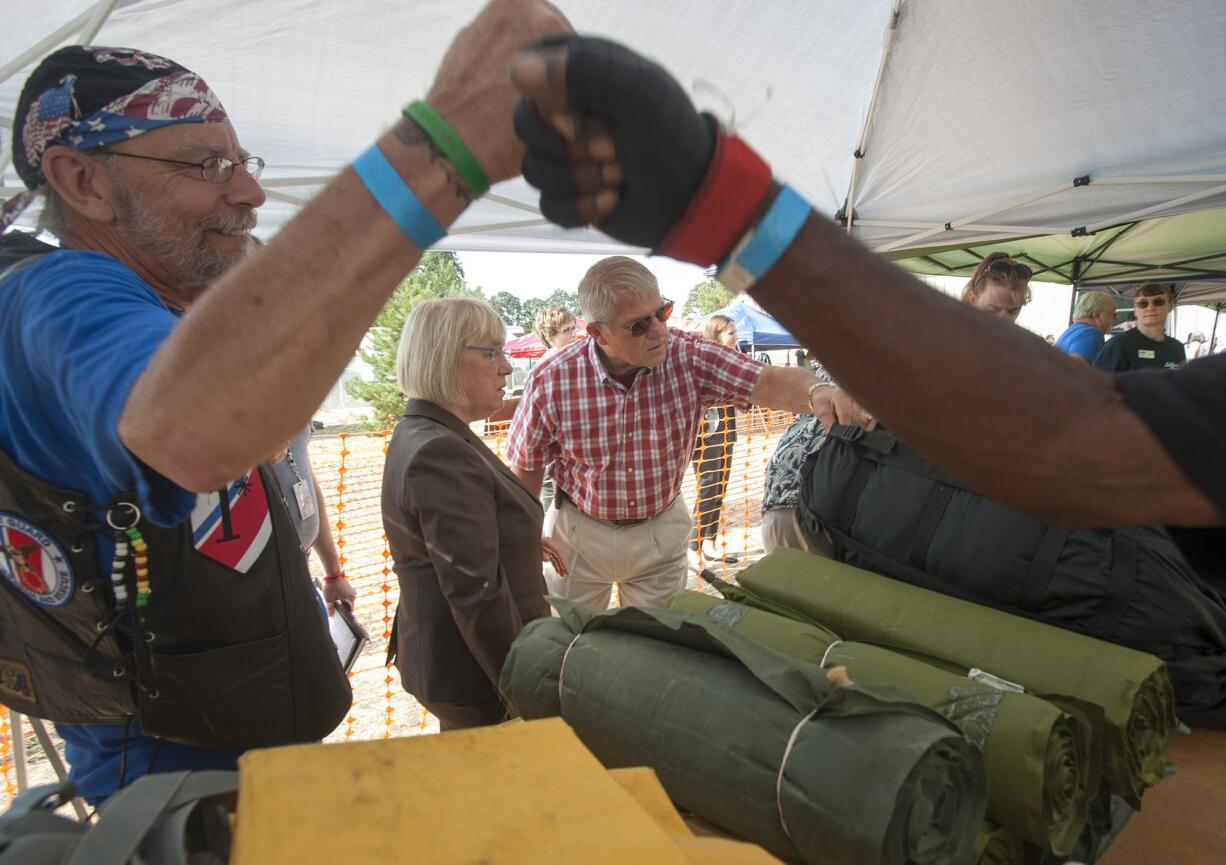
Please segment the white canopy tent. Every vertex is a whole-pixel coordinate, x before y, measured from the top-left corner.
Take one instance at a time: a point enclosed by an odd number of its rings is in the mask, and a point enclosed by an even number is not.
[[[1226,5],[1218,0],[1123,0],[1072,5],[1065,0],[994,3],[969,0],[680,0],[667,4],[560,0],[578,30],[618,39],[660,60],[689,88],[699,104],[720,114],[766,155],[776,170],[827,215],[852,214],[850,230],[881,252],[980,244],[1034,235],[1059,235],[1226,205]],[[204,75],[226,104],[245,146],[268,161],[260,233],[271,234],[396,116],[404,101],[424,93],[449,39],[480,7],[478,0],[325,3],[285,0],[0,0],[6,9],[0,39],[0,134],[3,146],[3,197],[21,189],[9,162],[12,117],[22,81],[39,58],[60,45],[80,41],[134,47],[165,54]],[[621,248],[595,232],[558,230],[539,217],[534,191],[518,180],[499,185],[461,218],[444,248],[603,253]]]

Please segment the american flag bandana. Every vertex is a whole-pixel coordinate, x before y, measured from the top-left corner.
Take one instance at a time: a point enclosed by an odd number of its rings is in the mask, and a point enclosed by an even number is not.
[[[19,100],[13,137],[13,165],[29,190],[35,190],[47,181],[41,169],[42,156],[51,145],[63,145],[87,152],[172,124],[225,121],[228,116],[217,97],[199,76],[165,58],[131,49],[68,46],[47,57],[28,78]],[[0,231],[9,226],[34,198],[31,192],[6,200],[0,220]]]

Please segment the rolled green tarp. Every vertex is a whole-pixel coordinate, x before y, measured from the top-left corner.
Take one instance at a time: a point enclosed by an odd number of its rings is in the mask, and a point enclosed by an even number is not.
[[[738,573],[737,582],[752,592],[820,623],[849,639],[938,659],[980,680],[1004,680],[1055,703],[1078,700],[1100,707],[1104,713],[1103,784],[1136,808],[1143,792],[1163,778],[1163,757],[1175,731],[1174,697],[1164,664],[1154,656],[895,581],[873,573],[792,549],[779,549]]]
[[[499,684],[511,704],[526,719],[560,715],[606,767],[649,766],[655,770],[672,801],[701,817],[780,856],[816,865],[965,865],[972,857],[986,802],[986,781],[981,754],[952,724],[892,686],[835,686],[820,669],[768,649],[707,618],[672,610],[627,608],[596,614],[552,598],[560,616],[530,622],[512,645]]]
[[[985,821],[976,840],[974,857],[971,861],[976,865],[1024,865],[1024,848],[1022,842],[1008,830],[995,825],[989,821]]]
[[[1061,856],[1073,851],[1085,823],[1089,800],[1100,785],[1101,761],[1094,740],[1102,729],[1082,713],[1069,714],[1044,700],[1027,694],[1001,690],[878,646],[841,641],[833,631],[697,591],[674,594],[667,607],[701,614],[786,655],[824,667],[845,666],[852,680],[859,684],[894,683],[959,726],[966,738],[983,750],[988,778],[987,817],[1021,838]],[[746,590],[715,580],[718,590],[749,600]]]

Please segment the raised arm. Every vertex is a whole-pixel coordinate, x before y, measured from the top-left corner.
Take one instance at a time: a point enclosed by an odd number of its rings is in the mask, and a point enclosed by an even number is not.
[[[985,494],[1063,525],[1104,525],[1164,522],[1187,525],[1226,524],[1226,516],[1189,481],[1151,431],[1125,403],[1111,378],[1057,353],[1029,333],[941,295],[849,238],[845,231],[807,209],[793,210],[784,239],[769,242],[771,265],[742,280],[762,305],[817,354],[827,369],[870,410],[922,452]],[[574,37],[550,42],[518,56],[511,71],[526,100],[517,111],[517,129],[529,144],[524,176],[543,189],[542,208],[550,218],[566,226],[593,222],[614,237],[705,266],[724,260],[770,210],[781,190],[757,155],[696,112],[684,92],[662,68],[613,43]],[[609,133],[583,134],[597,127],[573,118],[598,119]],[[558,172],[559,152],[573,164]]]
[[[379,309],[423,254],[382,209],[351,168],[346,168],[263,250],[225,275],[194,307],[159,350],[134,386],[119,421],[120,437],[129,450],[151,468],[189,490],[206,492],[236,477],[301,428],[343,370]],[[492,182],[518,175],[522,150],[510,127],[514,96],[505,72],[509,56],[519,47],[544,34],[569,28],[564,17],[544,0],[491,0],[479,16],[454,39],[426,99],[462,138]],[[378,147],[440,225],[449,226],[472,200],[468,186],[412,122],[402,119],[378,139]]]

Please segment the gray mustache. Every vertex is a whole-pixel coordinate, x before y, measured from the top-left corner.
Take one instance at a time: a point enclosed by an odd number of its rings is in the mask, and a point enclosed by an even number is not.
[[[254,210],[248,209],[229,217],[206,217],[200,224],[201,229],[205,231],[218,231],[230,233],[253,230],[257,224],[257,217]]]

